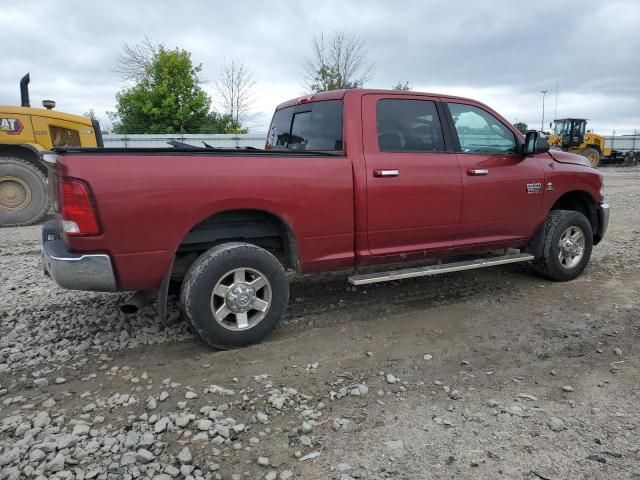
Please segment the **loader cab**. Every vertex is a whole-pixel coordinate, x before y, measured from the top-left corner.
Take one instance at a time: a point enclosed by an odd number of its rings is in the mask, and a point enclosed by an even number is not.
[[[587,119],[577,119],[569,118],[567,119],[558,119],[554,121],[555,125],[554,132],[561,140],[563,148],[579,147],[584,141]]]

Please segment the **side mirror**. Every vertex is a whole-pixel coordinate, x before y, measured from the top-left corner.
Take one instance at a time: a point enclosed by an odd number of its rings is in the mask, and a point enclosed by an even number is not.
[[[538,132],[531,130],[526,133],[524,148],[524,155],[527,156],[533,155],[541,153],[545,153],[549,151],[550,147],[545,137]]]

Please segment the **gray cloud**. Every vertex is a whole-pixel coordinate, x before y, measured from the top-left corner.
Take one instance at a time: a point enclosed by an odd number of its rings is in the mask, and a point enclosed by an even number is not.
[[[366,42],[370,58],[375,64],[375,75],[369,86],[386,88],[398,81],[409,81],[414,88],[450,93],[461,93],[485,101],[513,121],[517,118],[537,127],[540,122],[542,89],[548,89],[546,119],[553,117],[556,81],[559,85],[558,116],[586,116],[595,130],[629,132],[640,128],[640,62],[636,61],[640,47],[640,3],[633,1],[583,1],[539,0],[535,3],[506,1],[479,2],[475,1],[337,2],[238,1],[233,4],[207,1],[173,2],[129,2],[119,0],[101,3],[70,1],[44,2],[26,1],[4,6],[0,15],[0,30],[6,40],[0,77],[0,104],[18,104],[18,80],[24,72],[31,71],[33,104],[45,97],[57,100],[60,110],[81,113],[92,107],[106,121],[105,111],[113,109],[115,92],[123,86],[112,70],[119,50],[125,42],[134,43],[148,36],[154,41],[191,50],[195,62],[203,62],[205,80],[213,77],[224,57],[240,58],[256,73],[259,95],[252,124],[262,130],[270,111],[281,100],[303,94],[301,63],[309,48],[311,34],[344,30],[361,36]]]

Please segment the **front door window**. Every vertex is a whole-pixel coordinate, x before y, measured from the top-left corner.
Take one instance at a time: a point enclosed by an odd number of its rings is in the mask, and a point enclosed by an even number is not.
[[[479,108],[465,104],[447,103],[451,114],[459,140],[462,153],[510,154],[518,153],[518,146],[513,132],[491,114]]]

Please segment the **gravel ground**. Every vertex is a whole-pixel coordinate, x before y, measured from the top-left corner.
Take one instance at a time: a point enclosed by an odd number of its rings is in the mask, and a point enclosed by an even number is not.
[[[173,299],[168,322],[158,323],[151,308],[130,317],[120,313],[117,306],[124,296],[61,290],[40,272],[37,227],[0,229],[0,479],[125,479],[138,478],[173,479],[432,479],[595,479],[640,478],[640,369],[640,317],[638,313],[640,284],[640,173],[639,169],[604,168],[612,219],[606,240],[595,248],[591,264],[579,280],[561,285],[538,278],[522,265],[356,288],[347,287],[344,273],[294,279],[289,311],[281,327],[261,345],[234,351],[213,351],[194,339],[179,314]]]

